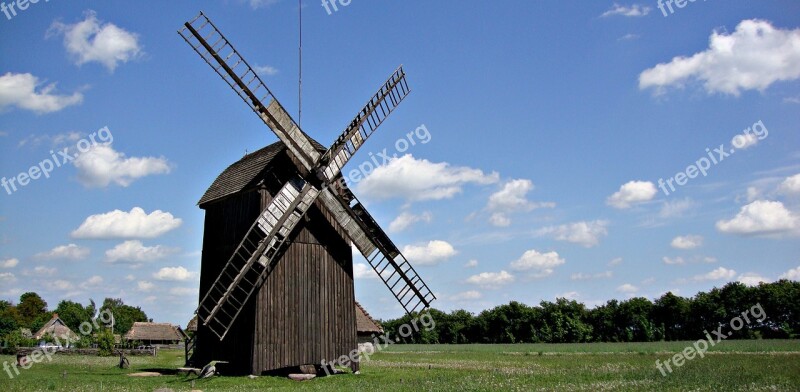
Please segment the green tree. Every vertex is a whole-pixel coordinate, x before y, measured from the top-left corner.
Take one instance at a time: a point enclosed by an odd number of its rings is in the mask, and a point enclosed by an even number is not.
[[[84,322],[91,322],[96,310],[94,301],[90,300],[90,304],[85,307],[79,303],[67,300],[62,300],[58,305],[55,311],[68,327],[77,333],[79,331],[80,325]]]
[[[0,301],[0,337],[4,336],[12,331],[19,330],[20,326],[20,317],[16,308],[10,302],[6,301]]]
[[[103,328],[102,330],[98,332],[96,337],[99,350],[98,355],[103,356],[111,356],[113,353],[115,341],[114,336],[110,329]]]
[[[34,322],[47,313],[47,304],[36,292],[28,292],[21,295],[19,304],[16,307],[21,319],[22,326],[34,329]]]
[[[692,336],[691,332],[687,330],[690,326],[690,321],[689,323],[691,302],[690,300],[673,294],[672,292],[668,292],[655,301],[653,308],[652,315],[653,322],[663,330],[664,334],[664,339],[668,341],[687,340]]]
[[[148,317],[140,307],[134,307],[124,304],[122,299],[118,299],[106,298],[101,306],[100,311],[107,309],[111,311],[114,317],[114,322],[113,333],[124,335],[132,328],[134,322],[145,322],[149,321]]]

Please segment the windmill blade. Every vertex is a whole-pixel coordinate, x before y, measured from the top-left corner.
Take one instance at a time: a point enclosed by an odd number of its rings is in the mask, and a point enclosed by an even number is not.
[[[185,23],[183,28],[178,32],[184,39],[244,101],[280,139],[289,149],[290,153],[299,161],[306,171],[311,172],[319,158],[319,154],[312,144],[310,140],[302,131],[264,83],[258,74],[231,44],[206,15],[201,12],[194,20]]]
[[[343,167],[363,144],[406,97],[410,92],[402,66],[400,66],[389,78],[352,121],[342,134],[327,151],[322,155],[318,172],[318,176],[329,183],[333,181]]]
[[[285,184],[253,224],[216,280],[200,303],[197,313],[200,320],[222,341],[250,297],[258,289],[274,267],[273,261],[278,257],[286,239],[317,198],[319,191],[304,180],[298,178]]]
[[[409,314],[427,309],[436,297],[394,244],[357,199],[353,196],[354,205],[347,203],[342,197],[335,194],[327,188],[320,192],[319,198],[339,223],[359,250],[404,309]]]

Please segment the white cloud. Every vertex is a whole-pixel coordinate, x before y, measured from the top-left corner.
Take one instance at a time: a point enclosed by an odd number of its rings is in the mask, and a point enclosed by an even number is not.
[[[621,186],[619,191],[608,197],[606,203],[611,206],[618,209],[626,209],[632,207],[633,205],[643,203],[651,200],[656,196],[657,192],[656,186],[652,182],[646,181],[631,181]]]
[[[563,298],[569,300],[577,300],[580,296],[579,292],[575,291],[564,292],[566,293],[557,294],[555,297],[556,299]]]
[[[67,245],[58,246],[49,251],[36,254],[34,257],[40,259],[48,259],[46,260],[55,259],[78,260],[87,258],[92,251],[88,248],[79,246],[75,244],[69,244]]]
[[[353,265],[354,273],[354,279],[377,279],[379,275],[377,275],[372,267],[366,264],[362,263],[357,263]]]
[[[0,273],[0,282],[8,283],[12,283],[16,281],[16,277],[13,273],[7,272],[3,273]]]
[[[424,245],[408,245],[404,247],[402,253],[413,265],[435,265],[455,255],[457,252],[452,245],[447,242],[439,240],[433,240]]]
[[[141,207],[135,207],[129,212],[115,210],[107,213],[89,216],[76,230],[71,233],[73,238],[88,239],[109,239],[132,238],[155,238],[177,228],[182,224],[182,220],[168,213],[157,209],[148,215]]]
[[[789,280],[800,281],[800,266],[796,267],[798,268],[791,269],[785,273],[780,276],[779,279],[785,279]]]
[[[690,249],[694,249],[702,246],[704,239],[702,236],[696,235],[688,235],[686,236],[680,236],[676,237],[672,240],[671,245],[673,248],[686,250]]]
[[[155,286],[153,283],[146,281],[139,281],[137,284],[137,290],[143,292],[148,292],[152,290]]]
[[[669,265],[682,265],[686,263],[686,262],[683,257],[681,257],[671,258],[666,256],[662,258],[663,263]]]
[[[748,286],[757,286],[761,283],[771,283],[771,280],[760,275],[756,273],[749,272],[739,275],[737,281],[742,283]]]
[[[800,195],[800,173],[795,175],[787,178],[780,184],[779,189],[780,192],[787,195]]]
[[[65,280],[57,280],[53,282],[52,282],[51,286],[57,290],[62,291],[67,291],[72,290],[74,289],[74,285],[70,282]]]
[[[119,262],[126,263],[138,263],[149,262],[161,259],[178,252],[179,249],[167,247],[160,245],[149,247],[144,246],[142,242],[137,240],[129,240],[115,246],[114,248],[110,249],[105,252],[106,258],[108,262],[113,263]]]
[[[623,258],[619,257],[616,258],[611,260],[608,264],[608,266],[615,266],[619,265],[623,262]]]
[[[197,273],[189,271],[185,268],[181,266],[177,267],[166,267],[162,268],[157,272],[153,274],[153,277],[158,280],[167,281],[185,281],[195,279],[198,275]]]
[[[118,152],[108,145],[96,145],[86,152],[77,156],[73,162],[78,171],[78,179],[85,187],[106,187],[112,183],[125,187],[129,186],[135,180],[146,176],[158,174],[168,174],[171,170],[169,162],[163,157],[134,157],[126,158],[124,153]]]
[[[775,234],[788,232],[798,228],[798,218],[790,211],[784,207],[783,203],[776,201],[770,201],[758,200],[741,208],[740,212],[732,219],[728,220],[721,220],[716,223],[716,227],[720,232],[732,234],[747,235],[752,235]]]
[[[498,182],[499,177],[498,173],[484,174],[481,170],[464,167],[454,167],[445,162],[439,163],[433,163],[424,159],[415,159],[412,155],[408,154],[392,160],[386,165],[376,168],[367,177],[357,184],[357,190],[367,196],[380,199],[401,198],[412,201],[449,199],[462,192],[462,186],[469,184],[485,185]],[[356,176],[349,176],[349,182],[357,182]],[[350,173],[356,172],[363,173],[367,170],[355,169]],[[367,161],[363,165],[372,163]]]
[[[389,231],[394,233],[403,231],[415,223],[419,222],[423,222],[430,223],[432,219],[432,214],[426,211],[418,215],[405,211],[401,213],[398,217],[391,222],[389,226]]]
[[[121,63],[125,63],[141,56],[143,52],[137,34],[129,32],[111,23],[102,24],[97,18],[95,11],[86,11],[84,20],[75,24],[65,24],[55,21],[48,32],[48,37],[63,34],[65,48],[77,65],[93,62],[99,62],[112,72]]]
[[[19,260],[15,258],[10,258],[6,259],[0,260],[0,268],[4,268],[8,269],[13,268],[17,266],[19,262]]]
[[[176,296],[196,296],[198,292],[198,288],[178,287],[174,287],[169,290],[169,294]]]
[[[475,268],[477,267],[479,263],[478,260],[472,259],[471,259],[463,266],[466,268]]]
[[[627,294],[633,294],[639,291],[639,288],[631,284],[626,283],[616,288],[616,291]]]
[[[659,213],[659,217],[665,219],[679,217],[683,216],[685,212],[686,212],[693,208],[697,204],[689,198],[684,199],[672,201],[668,201],[663,204],[661,209]]]
[[[707,93],[722,93],[738,96],[742,90],[756,90],[763,91],[775,82],[800,79],[800,29],[792,30],[784,30],[773,27],[770,22],[753,19],[741,21],[732,34],[714,31],[709,40],[709,48],[690,57],[676,57],[667,63],[662,63],[642,72],[639,77],[639,89],[655,88],[656,95],[662,93],[668,86],[683,87],[687,81],[694,80],[702,82]]]
[[[80,104],[83,100],[83,95],[77,91],[71,95],[60,95],[54,94],[56,88],[56,84],[52,83],[42,87],[45,82],[40,82],[38,78],[29,73],[21,74],[14,74],[9,72],[0,77],[0,110],[13,106],[22,109],[32,111],[38,114],[50,113],[59,111],[69,106]]]
[[[608,222],[600,220],[595,221],[585,221],[572,223],[564,225],[548,227],[537,230],[536,235],[542,236],[547,235],[553,236],[556,240],[569,242],[578,244],[587,248],[595,246],[599,244],[600,238],[608,234],[607,226]]]
[[[548,276],[552,273],[552,269],[558,266],[565,264],[565,260],[559,256],[557,252],[552,251],[547,253],[541,253],[535,250],[527,250],[521,257],[510,264],[511,269],[518,271],[538,270],[546,272]]]
[[[492,225],[498,227],[505,227],[510,226],[511,222],[510,218],[505,214],[503,213],[494,213],[490,216],[489,220]]]
[[[30,135],[18,143],[18,147],[25,147],[23,146],[36,147],[45,144],[54,149],[68,144],[74,144],[80,140],[83,135],[79,132],[72,131],[70,132],[66,132],[54,135],[42,134],[44,135]]]
[[[480,299],[483,297],[482,293],[478,291],[474,290],[468,290],[470,291],[461,292],[453,295],[448,298],[452,301],[460,302],[465,301],[472,301]]]
[[[534,185],[530,180],[522,179],[515,179],[504,184],[503,188],[490,196],[488,202],[487,209],[493,213],[490,217],[490,223],[501,228],[510,225],[511,221],[507,214],[515,212],[526,212],[538,208],[554,208],[556,203],[548,202],[535,203],[527,200],[527,194],[534,189]]]
[[[712,281],[727,280],[733,279],[736,275],[736,271],[728,268],[720,267],[708,273],[694,276],[692,280],[696,282]]]
[[[466,281],[468,283],[491,289],[498,288],[513,282],[516,278],[511,274],[503,270],[497,273],[491,272],[485,272],[475,275],[469,277]]]
[[[135,276],[130,274],[128,275],[124,278],[127,281],[133,281],[135,280]]]
[[[280,1],[281,0],[246,0],[249,4],[252,9],[256,9],[270,6]]]
[[[57,268],[49,268],[42,266],[38,266],[34,268],[32,273],[28,271],[23,272],[24,275],[29,276],[53,276],[57,272]]]
[[[277,68],[268,65],[262,66],[255,65],[254,67],[254,71],[260,75],[270,76],[274,76],[275,75],[279,72]]]
[[[636,4],[629,6],[625,6],[615,3],[614,2],[612,8],[602,14],[601,17],[619,16],[630,17],[642,17],[648,15],[652,8]]]
[[[101,276],[95,275],[80,284],[80,288],[86,289],[93,288],[98,286],[104,282],[104,280]]]
[[[571,280],[585,280],[604,279],[608,279],[613,277],[613,271],[606,271],[599,273],[592,274],[582,273],[576,273],[571,275]]]

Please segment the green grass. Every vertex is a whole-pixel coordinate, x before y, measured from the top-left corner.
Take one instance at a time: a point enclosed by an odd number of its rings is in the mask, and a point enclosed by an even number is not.
[[[704,358],[695,358],[665,377],[654,367],[655,359],[665,360],[692,342],[571,344],[471,345],[396,345],[376,354],[362,365],[362,374],[327,377],[305,382],[297,382],[275,377],[261,377],[252,380],[245,377],[222,377],[195,381],[194,388],[205,391],[297,390],[342,391],[360,390],[371,391],[547,391],[551,390],[570,391],[800,391],[800,341],[724,341]],[[0,391],[152,391],[158,388],[169,388],[175,391],[190,391],[194,377],[168,375],[154,378],[131,378],[126,373],[157,369],[173,369],[182,365],[182,351],[161,351],[158,357],[131,357],[131,369],[121,370],[115,367],[118,358],[55,356],[53,361],[36,364],[13,379],[0,369]],[[3,361],[14,361],[12,356],[0,356],[0,367]]]

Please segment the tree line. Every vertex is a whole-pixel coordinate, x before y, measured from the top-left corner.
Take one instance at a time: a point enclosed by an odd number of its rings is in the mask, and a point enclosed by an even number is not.
[[[90,322],[102,311],[109,310],[114,317],[113,334],[125,335],[132,327],[134,322],[143,322],[152,321],[141,308],[124,304],[123,299],[106,298],[99,309],[94,301],[90,299],[87,305],[67,300],[60,301],[55,309],[48,311],[48,305],[42,297],[34,292],[28,292],[20,295],[19,302],[15,305],[8,301],[0,300],[0,338],[6,345],[19,346],[35,345],[31,338],[22,333],[23,328],[30,330],[31,334],[35,334],[56,314],[74,332],[80,336],[80,323]],[[96,336],[80,339],[79,345],[92,345]],[[110,331],[101,331],[110,334],[113,343],[113,336]]]
[[[483,311],[476,315],[465,310],[457,310],[447,313],[434,309],[429,310],[436,324],[432,330],[422,330],[403,340],[404,343],[434,343],[457,344],[480,343],[553,343],[618,342],[638,342],[692,340],[704,338],[705,333],[727,325],[735,318],[755,306],[760,305],[766,316],[762,321],[752,320],[742,328],[733,332],[732,339],[781,339],[800,338],[800,281],[781,280],[777,282],[750,287],[736,281],[689,298],[677,296],[669,292],[652,302],[648,298],[638,297],[623,301],[613,300],[592,309],[574,300],[559,298],[554,302],[543,301],[537,306],[530,306],[515,301]],[[399,336],[399,328],[413,319],[408,315],[400,318],[381,322],[392,337]]]

